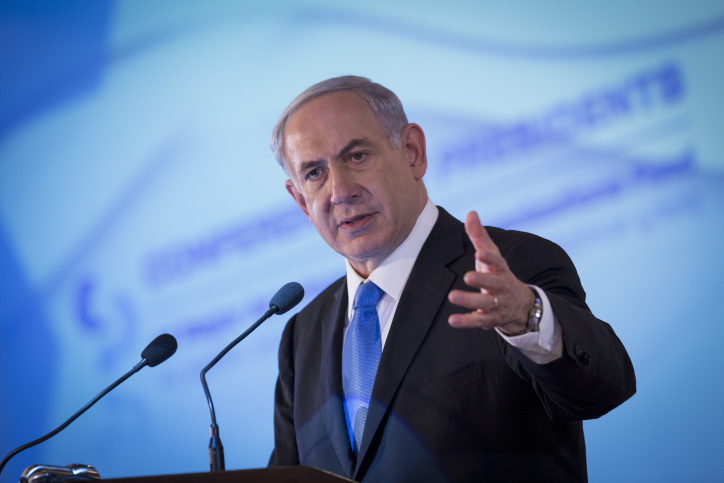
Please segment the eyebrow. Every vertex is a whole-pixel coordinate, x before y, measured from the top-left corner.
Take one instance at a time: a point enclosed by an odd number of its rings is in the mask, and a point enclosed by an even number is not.
[[[301,162],[297,171],[301,174],[305,173],[307,170],[324,166],[325,162],[321,160],[317,160],[313,161],[309,161]]]
[[[351,151],[357,147],[369,144],[369,139],[365,137],[366,138],[354,139],[350,140],[339,152],[339,153],[334,157],[338,159],[342,158]],[[315,160],[311,161],[305,161],[300,163],[298,172],[303,173],[307,171],[307,170],[324,166],[326,162],[322,160]]]
[[[336,158],[342,158],[352,150],[357,147],[362,145],[369,144],[369,141],[367,137],[359,139],[354,139],[347,143],[347,145],[337,154]]]

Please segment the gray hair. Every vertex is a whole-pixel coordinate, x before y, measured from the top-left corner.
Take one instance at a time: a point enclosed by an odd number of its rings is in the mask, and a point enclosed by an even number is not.
[[[402,105],[398,97],[390,90],[363,77],[355,76],[341,76],[322,81],[310,87],[300,94],[284,111],[275,125],[270,138],[270,146],[277,161],[286,170],[286,159],[284,149],[284,136],[286,126],[290,118],[301,106],[314,99],[329,93],[340,91],[349,91],[366,101],[371,110],[386,132],[393,148],[397,149],[402,146],[401,132],[403,127],[407,125],[408,121]]]

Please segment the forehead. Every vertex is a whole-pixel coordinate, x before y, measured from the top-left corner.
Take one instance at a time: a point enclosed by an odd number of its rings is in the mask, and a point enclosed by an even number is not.
[[[326,94],[310,101],[299,108],[290,118],[285,128],[284,143],[286,154],[290,162],[311,156],[322,157],[337,154],[350,140],[367,138],[373,141],[387,138],[385,131],[364,100],[352,93],[343,91]]]

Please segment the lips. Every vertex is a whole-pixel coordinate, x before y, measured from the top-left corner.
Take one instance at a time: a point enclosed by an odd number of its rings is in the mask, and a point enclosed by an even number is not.
[[[366,214],[356,215],[343,218],[339,224],[340,228],[356,228],[366,224],[370,220],[374,213],[368,213]]]

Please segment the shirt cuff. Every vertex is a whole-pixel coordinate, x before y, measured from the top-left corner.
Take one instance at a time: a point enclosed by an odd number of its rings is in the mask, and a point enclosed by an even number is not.
[[[542,315],[537,332],[531,332],[516,336],[508,336],[496,327],[496,332],[508,343],[517,348],[527,357],[532,361],[538,364],[545,364],[553,361],[561,357],[563,344],[561,334],[561,328],[553,312],[548,298],[544,291],[538,287],[533,285],[527,285],[537,292],[542,303]]]

